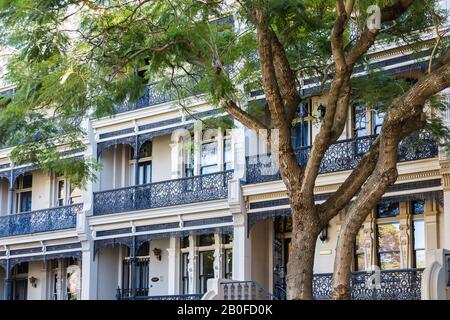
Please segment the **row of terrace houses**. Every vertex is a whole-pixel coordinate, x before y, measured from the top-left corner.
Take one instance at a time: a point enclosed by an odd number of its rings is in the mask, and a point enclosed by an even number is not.
[[[135,103],[121,105],[114,116],[101,119],[86,119],[83,124],[88,134],[84,150],[60,150],[68,157],[96,158],[102,165],[96,180],[81,189],[71,185],[71,180],[35,166],[15,166],[10,159],[11,147],[0,149],[0,299],[11,300],[42,299],[212,299],[285,298],[285,278],[292,227],[286,190],[270,154],[254,133],[235,121],[236,130],[196,131],[200,119],[223,116],[200,95],[189,99],[190,113],[169,97],[157,92],[154,86],[149,86],[145,95]],[[450,278],[450,227],[450,176],[449,161],[429,132],[424,131],[405,140],[400,145],[398,157],[399,178],[383,197],[363,225],[356,239],[352,281],[353,299],[417,299],[449,296]],[[343,182],[379,133],[384,115],[358,104],[351,107],[346,127],[338,142],[330,148],[323,160],[315,188],[316,202],[323,202]],[[371,52],[371,63],[403,82],[419,79],[428,65],[429,49],[424,48],[420,54],[413,53],[408,47],[386,46]],[[345,213],[344,209],[322,232],[318,239],[314,268],[314,295],[316,299],[329,299],[336,242]],[[304,163],[320,125],[316,120],[326,109],[326,95],[313,97],[299,108],[300,119],[293,133],[295,150],[299,162]],[[307,94],[317,91],[318,79],[304,79],[301,92]],[[263,93],[255,91],[249,99],[265,105]],[[367,280],[376,273],[380,286],[370,287]],[[15,87],[4,84],[0,95],[13,91]],[[450,122],[450,114],[442,114]],[[186,136],[195,144],[187,143]]]

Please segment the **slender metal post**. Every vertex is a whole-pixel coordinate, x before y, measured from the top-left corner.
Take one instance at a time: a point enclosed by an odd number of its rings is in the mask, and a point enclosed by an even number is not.
[[[10,275],[11,270],[10,265],[10,260],[9,257],[6,261],[6,270],[5,285],[5,289],[4,287],[5,293],[4,291],[5,300],[12,300],[11,280]]]
[[[14,176],[13,169],[11,169],[10,178],[9,198],[9,203],[10,207],[9,210],[9,214],[13,214],[14,212],[14,190],[15,192],[14,185]]]
[[[136,135],[135,140],[135,149],[134,151],[136,164],[135,162],[135,185],[136,187],[139,183],[139,158],[140,154],[139,149],[139,139],[138,135]]]
[[[136,295],[136,249],[136,237],[134,236],[133,235],[132,240],[131,255],[130,259],[131,265],[131,299],[134,299]]]

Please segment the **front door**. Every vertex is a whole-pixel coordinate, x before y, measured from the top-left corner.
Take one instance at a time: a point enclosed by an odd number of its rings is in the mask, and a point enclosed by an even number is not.
[[[27,288],[28,284],[27,282],[27,278],[23,278],[25,279],[13,279],[12,284],[13,300],[27,300]]]

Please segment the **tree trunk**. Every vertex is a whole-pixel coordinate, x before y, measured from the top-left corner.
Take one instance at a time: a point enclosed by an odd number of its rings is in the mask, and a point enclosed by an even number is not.
[[[286,282],[287,286],[287,300],[309,300],[313,299],[313,291],[312,286],[314,258],[317,238],[319,233],[317,224],[313,223],[310,219],[306,219],[307,214],[300,216],[295,213],[293,208],[292,216],[293,218],[293,230],[291,242],[291,249],[288,262]]]
[[[333,275],[333,285],[332,300],[351,300],[351,287],[350,283],[351,277],[351,266],[353,259],[354,247],[354,243],[355,235],[348,228],[344,228],[344,231],[341,227],[341,232],[338,238],[336,254]]]

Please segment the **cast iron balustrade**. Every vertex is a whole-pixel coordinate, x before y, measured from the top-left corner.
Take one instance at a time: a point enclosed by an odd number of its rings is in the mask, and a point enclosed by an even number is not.
[[[134,297],[131,294],[131,289],[122,289],[118,288],[116,295],[117,300],[201,300],[204,294],[188,294],[172,295],[168,295],[148,296],[148,289],[136,289],[136,293]],[[146,291],[147,293],[141,294]]]
[[[83,204],[72,205],[59,207],[8,215],[0,217],[0,237],[4,237],[52,231],[60,230],[64,229],[75,228],[76,226],[77,213],[82,212]]]
[[[398,270],[384,270],[376,272],[353,272],[351,278],[351,300],[421,300],[421,284],[423,269],[400,269]],[[332,294],[332,273],[325,274],[316,274],[313,278],[313,295],[315,300],[331,300]]]
[[[128,102],[124,102],[124,103],[115,107],[115,112],[120,113],[139,109],[160,104],[168,102],[177,100],[178,98],[177,93],[175,89],[165,90],[157,90],[158,83],[154,83],[147,85],[144,95],[139,98],[136,102],[132,103]],[[198,89],[192,89],[192,96],[197,95],[201,93]],[[178,82],[183,83],[183,78]]]
[[[228,281],[220,283],[220,286],[223,293],[223,299],[226,300],[276,300],[276,298],[269,292],[255,281]]]
[[[171,180],[104,191],[94,193],[94,215],[101,215],[163,207],[179,205],[227,198],[228,194],[228,181],[233,177],[233,170]]]
[[[350,170],[356,167],[363,156],[369,149],[376,138],[376,135],[372,135],[354,139],[342,140],[330,146],[322,160],[319,172],[320,174]],[[418,135],[409,137],[401,142],[398,149],[398,161],[400,162],[431,158],[438,156],[438,145],[433,139],[431,133],[427,132],[422,132]],[[247,157],[246,162],[247,173],[246,174],[246,183],[251,184],[280,180],[281,176],[276,165],[272,165],[272,156],[268,154]],[[311,146],[299,148],[294,150],[298,161],[301,166],[305,166],[310,153]]]

